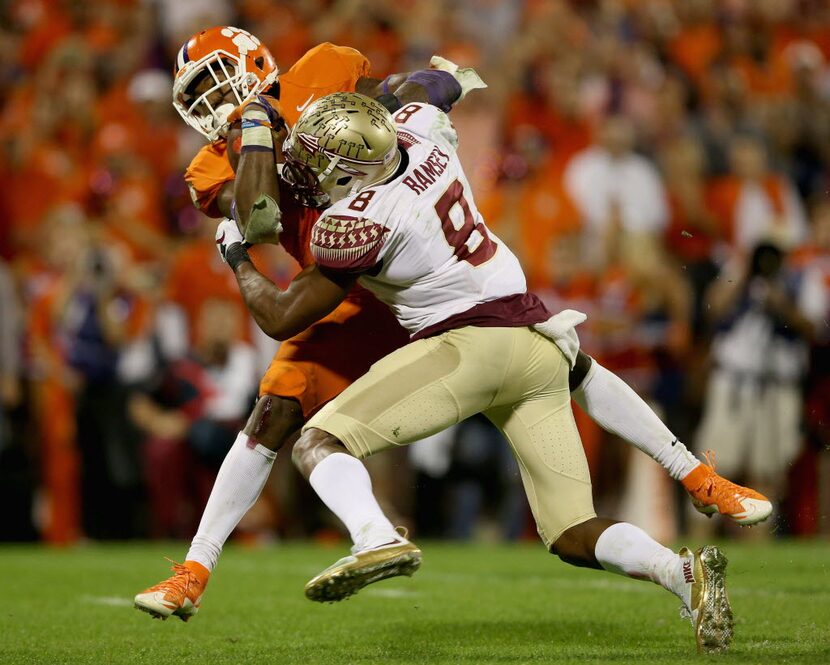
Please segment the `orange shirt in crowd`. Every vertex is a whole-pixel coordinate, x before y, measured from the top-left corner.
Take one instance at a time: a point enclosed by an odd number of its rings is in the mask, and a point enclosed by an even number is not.
[[[698,84],[703,83],[707,75],[708,69],[721,49],[723,40],[721,30],[713,23],[703,23],[684,27],[667,45],[668,55],[684,72]]]
[[[245,23],[256,26],[256,34],[261,41],[268,46],[277,63],[293,62],[300,58],[313,42],[310,23],[301,14],[301,10],[290,3],[277,3],[270,0],[247,0],[235,8],[246,19]]]
[[[664,234],[664,242],[667,249],[682,260],[692,262],[703,261],[711,257],[714,246],[723,233],[723,225],[713,233],[695,226],[689,222],[684,208],[677,193],[670,188],[667,188],[667,197],[669,212],[669,223]],[[715,216],[712,188],[708,187],[704,193],[702,205],[706,211]]]
[[[561,172],[543,167],[531,177],[519,183],[502,184],[495,186],[479,207],[482,214],[497,235],[504,235],[507,244],[519,242],[519,246],[514,248],[521,259],[528,279],[529,288],[547,285],[551,279],[550,255],[552,245],[558,236],[577,231],[582,227],[578,210],[564,187]],[[511,217],[515,217],[516,228],[509,230],[500,228]],[[513,196],[506,192],[511,186],[519,189]]]
[[[166,297],[181,307],[185,314],[192,340],[202,303],[210,299],[228,300],[237,303],[241,315],[247,320],[247,314],[234,275],[222,262],[217,252],[215,243],[209,238],[201,238],[186,242],[174,256],[171,263],[167,280]]]
[[[567,117],[548,104],[540,103],[540,100],[526,95],[517,95],[508,103],[505,119],[506,132],[508,141],[513,138],[513,129],[528,125],[537,129],[547,141],[551,154],[551,159],[554,163],[553,168],[558,169],[563,168],[573,155],[591,145],[592,133],[589,122],[583,117]]]

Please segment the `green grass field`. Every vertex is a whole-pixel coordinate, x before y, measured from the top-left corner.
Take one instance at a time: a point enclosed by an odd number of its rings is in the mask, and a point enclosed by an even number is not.
[[[467,546],[423,542],[424,565],[414,578],[383,581],[343,603],[320,606],[304,599],[303,583],[347,549],[289,545],[251,551],[228,547],[206,594],[200,614],[187,624],[175,619],[161,622],[131,608],[133,594],[167,575],[165,556],[182,556],[182,544],[93,546],[67,550],[0,545],[0,590],[4,601],[0,616],[0,664],[21,663],[199,663],[535,663],[562,662],[664,663],[715,658],[723,663],[830,663],[830,544],[817,542],[754,546],[728,544],[730,594],[736,616],[735,640],[729,655],[697,656],[689,624],[678,618],[678,601],[655,585],[564,565],[539,546]]]

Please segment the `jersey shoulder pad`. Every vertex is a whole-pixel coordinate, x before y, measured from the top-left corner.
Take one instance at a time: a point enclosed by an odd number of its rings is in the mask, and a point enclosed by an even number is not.
[[[389,229],[365,217],[345,214],[326,214],[318,220],[313,229],[310,246],[314,258],[320,266],[341,272],[364,272],[374,267],[378,262],[380,255],[389,233]]]
[[[326,88],[333,84],[344,84],[348,82],[355,83],[359,78],[369,75],[370,65],[368,58],[356,49],[325,42],[314,47],[305,53],[284,75],[308,88],[320,87]]]
[[[447,114],[436,107],[425,103],[411,103],[404,106],[393,115],[399,134],[403,136],[405,141],[407,134],[427,139],[434,142],[448,145],[455,150],[458,144],[458,139],[456,131]]]

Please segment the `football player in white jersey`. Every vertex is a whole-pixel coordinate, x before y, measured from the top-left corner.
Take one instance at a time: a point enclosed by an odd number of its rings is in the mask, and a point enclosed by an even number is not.
[[[305,594],[315,601],[341,600],[378,579],[415,572],[420,562],[420,550],[392,527],[372,495],[369,477],[357,458],[428,436],[482,411],[502,430],[516,454],[539,533],[549,550],[568,562],[654,581],[680,597],[694,627],[698,647],[709,652],[726,648],[732,636],[732,616],[724,585],[726,559],[716,546],[673,553],[633,525],[595,517],[588,469],[570,409],[569,374],[578,357],[578,343],[571,327],[580,317],[552,317],[538,298],[526,291],[524,275],[513,253],[485,228],[455,152],[455,133],[445,113],[424,104],[408,104],[392,117],[380,104],[355,93],[336,93],[311,104],[294,126],[284,147],[283,176],[305,201],[329,207],[315,226],[311,248],[318,264],[302,272],[284,293],[258,272],[248,258],[240,231],[232,221],[221,224],[216,241],[234,271],[248,307],[263,330],[278,339],[294,334],[333,309],[357,280],[390,307],[414,341],[384,358],[309,421],[294,449],[295,461],[327,506],[345,523],[355,543],[352,553],[310,581]]]

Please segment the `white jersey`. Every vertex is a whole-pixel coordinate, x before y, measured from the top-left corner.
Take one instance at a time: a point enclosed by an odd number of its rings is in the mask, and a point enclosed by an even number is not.
[[[332,205],[314,225],[310,249],[318,264],[332,270],[362,273],[359,282],[392,309],[399,322],[416,338],[463,325],[528,325],[545,320],[549,315],[539,299],[526,293],[526,280],[517,258],[486,226],[473,201],[471,190],[456,153],[457,135],[448,117],[434,106],[410,103],[395,114],[399,143],[409,164],[393,180],[365,189]]]

